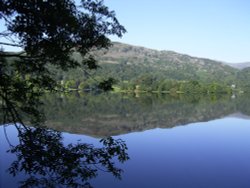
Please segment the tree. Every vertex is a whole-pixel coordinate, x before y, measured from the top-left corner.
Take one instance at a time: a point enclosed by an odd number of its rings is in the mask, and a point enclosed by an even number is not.
[[[155,88],[157,78],[153,75],[149,74],[144,74],[138,78],[136,82],[136,84],[138,84],[139,85],[141,90],[148,91],[152,91],[153,89],[154,88]]]
[[[79,142],[75,144],[64,145],[63,141],[62,133],[48,129],[40,128],[34,128],[23,126],[16,126],[20,143],[16,145],[12,145],[10,150],[8,152],[15,154],[17,157],[12,163],[8,171],[11,175],[15,176],[22,172],[26,174],[25,178],[19,184],[20,187],[84,187],[88,188],[92,187],[88,181],[97,176],[99,171],[104,171],[110,173],[120,179],[121,177],[122,169],[116,167],[115,159],[122,163],[128,160],[129,156],[126,152],[127,148],[126,144],[122,140],[109,137],[101,140],[102,146],[98,148],[90,144]]]
[[[58,86],[54,76],[56,76],[56,71],[67,70],[78,67],[82,67],[84,73],[91,69],[96,69],[98,66],[94,57],[91,51],[109,47],[111,43],[107,36],[110,35],[116,35],[120,37],[125,33],[125,29],[116,19],[114,11],[110,11],[104,4],[102,0],[81,0],[80,4],[76,4],[73,0],[0,0],[0,21],[6,25],[5,31],[0,31],[0,107],[3,123],[13,123],[17,130],[20,144],[16,146],[11,146],[10,153],[16,153],[17,159],[12,165],[8,172],[15,175],[21,171],[23,171],[31,176],[23,183],[23,187],[32,187],[37,186],[54,187],[61,184],[64,186],[79,187],[90,187],[87,181],[96,176],[100,166],[120,179],[121,170],[114,165],[113,158],[117,157],[120,162],[128,161],[127,148],[123,141],[110,138],[102,140],[104,147],[100,148],[96,148],[92,145],[81,143],[66,146],[63,144],[61,134],[55,131],[42,128],[44,117],[40,110],[40,96],[46,91],[56,91]],[[6,47],[17,47],[15,52],[6,52]],[[72,57],[75,53],[80,55],[78,61]],[[75,85],[79,85],[79,83],[69,83],[70,86]],[[32,127],[26,126],[28,120]],[[25,119],[29,114],[29,120]],[[108,84],[112,81],[108,80]],[[106,87],[110,86],[103,84]]]
[[[124,34],[126,30],[118,21],[115,16],[115,12],[108,9],[104,4],[102,0],[81,0],[80,4],[76,4],[73,0],[1,0],[0,5],[0,20],[6,25],[6,30],[0,32],[0,43],[1,47],[0,54],[0,95],[4,109],[8,109],[7,113],[12,118],[5,121],[21,121],[17,108],[29,114],[33,115],[36,108],[40,103],[38,99],[41,94],[46,90],[53,91],[56,87],[56,82],[53,78],[54,71],[66,70],[81,66],[85,72],[91,69],[96,69],[98,66],[91,52],[103,48],[107,48],[112,44],[106,35],[116,35],[120,37]],[[7,46],[17,47],[20,51],[13,53],[9,53],[4,51]],[[73,53],[79,53],[82,61],[78,61],[72,58]]]

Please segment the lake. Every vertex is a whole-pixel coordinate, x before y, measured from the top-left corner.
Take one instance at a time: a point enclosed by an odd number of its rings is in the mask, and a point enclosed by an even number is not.
[[[19,187],[23,185],[27,187],[71,187],[81,187],[71,182],[76,181],[81,182],[78,176],[72,177],[81,170],[73,165],[78,160],[79,150],[86,152],[82,156],[84,170],[89,169],[95,159],[94,166],[98,173],[95,177],[88,176],[85,181],[89,183],[82,187],[91,187],[126,188],[130,187],[157,188],[167,187],[174,188],[250,188],[250,96],[180,96],[158,95],[131,95],[111,94],[83,95],[75,93],[67,95],[54,95],[45,97],[43,109],[47,118],[46,123],[47,128],[33,128],[29,126],[27,130],[17,123],[16,127],[12,124],[0,126],[1,150],[0,156],[1,160],[1,187]],[[99,163],[108,160],[107,150],[114,149],[109,155],[110,159],[115,151],[119,155],[118,147],[124,143],[127,147],[127,158],[123,154],[124,160],[122,164],[116,157],[112,158],[112,165],[114,162],[116,168],[121,169],[121,180],[105,170],[106,166]],[[103,147],[99,140],[103,138],[109,139],[111,135],[113,140],[109,141],[109,147]],[[58,175],[68,178],[73,181],[62,180]],[[68,175],[65,169],[73,173]]]

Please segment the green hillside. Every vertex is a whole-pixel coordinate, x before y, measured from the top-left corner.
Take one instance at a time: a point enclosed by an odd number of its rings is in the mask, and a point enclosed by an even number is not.
[[[240,76],[246,69],[240,70],[232,67],[222,62],[201,58],[194,57],[170,51],[160,51],[114,42],[112,47],[108,50],[97,51],[93,52],[94,55],[98,60],[100,67],[97,71],[87,73],[81,69],[73,70],[66,73],[61,72],[56,74],[58,80],[59,80],[68,87],[81,89],[94,88],[98,83],[106,78],[111,77],[115,79],[117,86],[126,89],[131,88],[136,89],[136,85],[141,85],[144,90],[150,86],[154,87],[147,90],[159,90],[160,84],[167,80],[178,82],[178,90],[182,83],[197,81],[200,85],[205,85],[210,88],[209,84],[219,84],[220,86],[229,88],[233,85],[240,86],[247,81],[244,77]],[[79,57],[76,52],[73,57],[79,61]]]
[[[140,47],[133,46],[119,43],[115,43],[106,54],[99,56],[100,64],[104,67],[102,72],[108,71],[112,66],[113,70],[111,72],[118,80],[123,78],[128,79],[132,79],[141,75],[145,73],[152,73],[157,76],[165,79],[186,80],[199,80],[205,82],[210,82],[219,80],[223,79],[223,81],[228,82],[233,81],[235,74],[237,70],[231,67],[220,62],[214,61],[207,59],[198,58],[185,55],[170,51],[158,51]]]

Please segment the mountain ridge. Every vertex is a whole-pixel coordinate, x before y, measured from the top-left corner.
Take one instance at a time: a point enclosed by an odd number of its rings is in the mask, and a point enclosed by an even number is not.
[[[239,69],[243,69],[249,67],[250,67],[250,61],[242,62],[231,63],[229,62],[215,59],[206,57],[202,57],[189,54],[185,53],[181,53],[176,51],[170,50],[159,50],[151,48],[138,45],[134,45],[126,43],[124,43],[115,41],[111,43],[114,45],[122,45],[134,47],[136,48],[140,48],[146,50],[153,51],[161,53],[165,53],[174,54],[182,56],[186,56],[192,58],[199,59],[208,60],[216,62],[227,65],[234,68]]]
[[[228,65],[232,67],[237,69],[242,70],[246,68],[249,68],[250,66],[250,62],[244,62],[240,63],[225,63]]]

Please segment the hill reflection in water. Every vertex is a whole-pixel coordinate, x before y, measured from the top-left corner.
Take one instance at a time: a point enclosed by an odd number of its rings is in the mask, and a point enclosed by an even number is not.
[[[102,138],[102,137],[118,135],[134,132],[142,131],[157,128],[170,128],[181,125],[198,122],[204,122],[232,115],[241,118],[248,118],[250,111],[248,107],[250,105],[250,101],[249,97],[243,95],[232,99],[231,96],[175,96],[175,97],[168,95],[144,95],[138,96],[115,94],[103,94],[95,95],[87,94],[81,95],[77,93],[72,93],[72,94],[57,96],[59,95],[54,95],[46,96],[45,101],[45,109],[47,120],[47,124],[49,127],[60,131],[83,134]]]
[[[20,185],[24,187],[32,187],[40,185],[40,187],[57,187],[61,185],[65,187],[92,187],[103,187],[103,185],[110,187],[223,187],[249,187],[249,158],[250,154],[249,145],[249,120],[242,120],[249,118],[249,110],[250,100],[248,96],[241,96],[234,98],[230,96],[188,96],[150,95],[132,96],[116,94],[85,95],[81,96],[76,93],[66,95],[49,95],[44,98],[44,109],[47,119],[46,123],[49,128],[24,126],[20,125],[5,125],[0,128],[7,131],[5,135],[3,130],[0,134],[3,145],[0,156],[3,162],[1,174],[4,180],[1,185],[9,187],[16,187]],[[82,135],[87,135],[101,138],[105,137],[100,145],[97,139]],[[131,134],[126,134],[155,128],[166,128]],[[122,174],[122,181],[116,181],[111,174],[120,178]],[[102,173],[99,167],[107,169],[109,173]],[[167,130],[177,126],[183,126],[176,129]],[[127,162],[121,165],[117,160],[117,155],[119,162]],[[107,136],[121,135],[113,138]],[[84,180],[79,181],[79,177]]]

